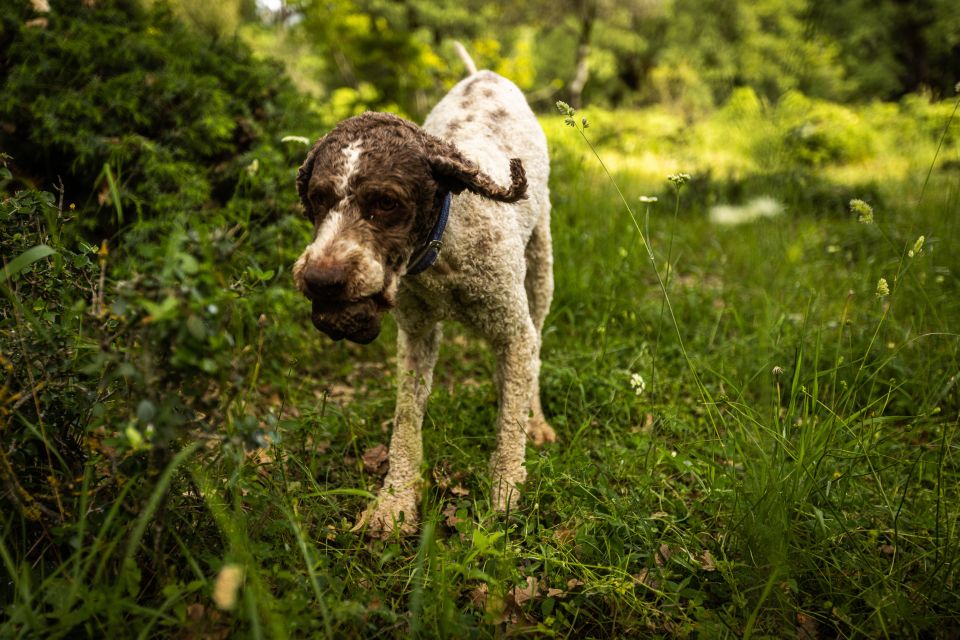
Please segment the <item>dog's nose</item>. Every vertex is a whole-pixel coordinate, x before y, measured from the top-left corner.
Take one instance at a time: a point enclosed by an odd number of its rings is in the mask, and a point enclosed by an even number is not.
[[[322,301],[338,301],[345,298],[348,277],[346,269],[341,265],[326,268],[308,267],[304,273],[304,281],[308,296],[313,300]]]

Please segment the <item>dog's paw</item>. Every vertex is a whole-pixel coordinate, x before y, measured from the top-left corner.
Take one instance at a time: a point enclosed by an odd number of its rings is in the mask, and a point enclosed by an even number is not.
[[[414,534],[417,529],[417,510],[415,496],[388,495],[382,495],[365,510],[359,517],[352,531],[357,532],[365,529],[365,534],[371,538],[380,539],[388,537],[395,532],[405,535]]]
[[[541,418],[531,417],[528,423],[526,432],[528,440],[535,446],[539,447],[546,443],[556,442],[557,438],[555,431],[546,421]]]

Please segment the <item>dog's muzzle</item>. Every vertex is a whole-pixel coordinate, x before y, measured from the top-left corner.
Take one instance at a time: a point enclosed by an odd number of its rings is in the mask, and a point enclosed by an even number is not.
[[[381,318],[383,310],[373,296],[356,301],[334,306],[318,301],[313,302],[311,318],[315,327],[335,341],[346,339],[359,344],[367,344],[371,342],[379,335],[381,328]]]

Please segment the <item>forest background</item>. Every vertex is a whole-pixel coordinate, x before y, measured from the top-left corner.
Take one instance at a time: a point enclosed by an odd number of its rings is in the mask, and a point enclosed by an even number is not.
[[[343,0],[291,2],[156,0],[0,0],[0,358],[0,637],[497,637],[516,634],[568,637],[955,637],[960,615],[956,568],[960,552],[960,336],[960,124],[960,12],[948,1],[670,0],[525,2]],[[484,469],[494,438],[496,394],[487,347],[455,324],[448,327],[426,422],[421,533],[372,542],[351,528],[383,477],[393,402],[395,326],[369,347],[330,342],[315,332],[288,269],[313,232],[297,201],[293,178],[309,144],[344,118],[373,108],[419,120],[464,73],[452,41],[462,41],[477,62],[517,82],[537,112],[550,142],[557,291],[544,335],[543,399],[560,442],[527,452],[528,481],[519,511],[503,517],[490,509]]]

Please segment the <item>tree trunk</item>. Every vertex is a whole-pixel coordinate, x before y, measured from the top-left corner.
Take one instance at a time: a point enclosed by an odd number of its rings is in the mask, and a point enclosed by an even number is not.
[[[576,71],[570,86],[570,104],[575,108],[581,107],[583,89],[589,78],[589,59],[591,38],[597,12],[596,2],[588,0],[582,4],[580,13],[581,17],[580,31],[578,39]]]

